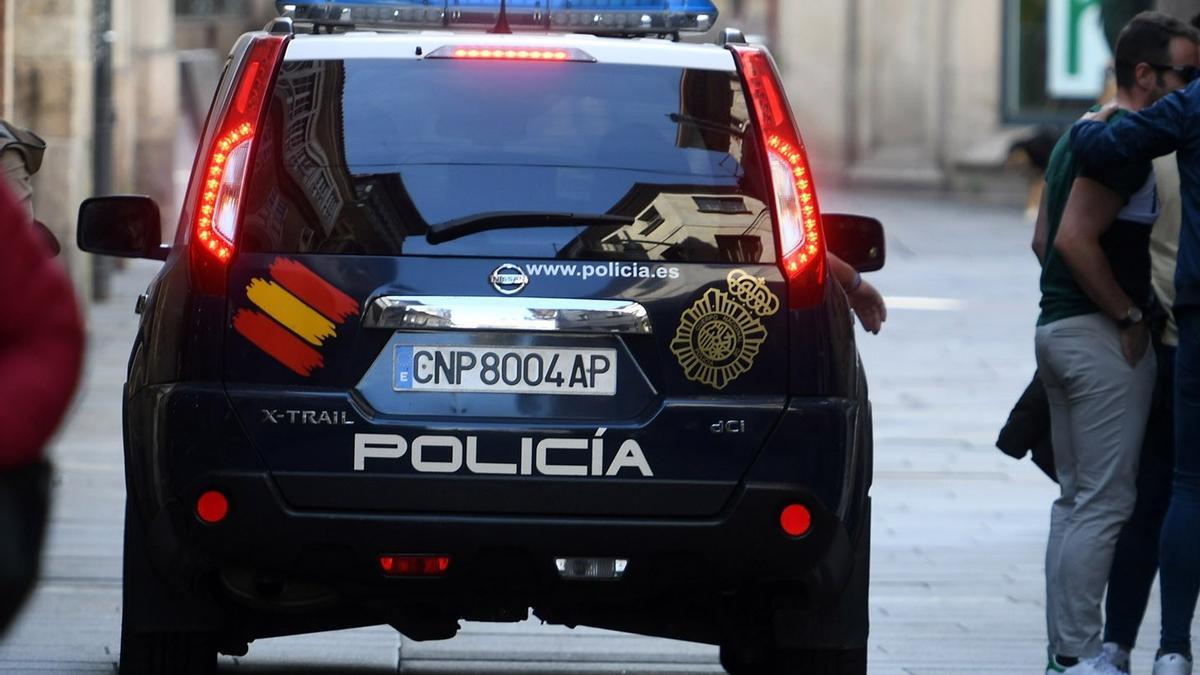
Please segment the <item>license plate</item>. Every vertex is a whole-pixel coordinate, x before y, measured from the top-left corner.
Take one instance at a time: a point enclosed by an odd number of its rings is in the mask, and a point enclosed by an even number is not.
[[[394,350],[393,367],[393,391],[518,393],[611,396],[616,393],[616,349],[598,349],[423,346],[397,345]]]

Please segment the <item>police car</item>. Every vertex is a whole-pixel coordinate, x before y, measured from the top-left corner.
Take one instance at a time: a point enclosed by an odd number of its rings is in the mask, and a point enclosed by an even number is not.
[[[219,84],[173,242],[160,245],[159,206],[142,196],[101,197],[81,206],[78,241],[85,251],[166,261],[138,307],[142,315],[124,390],[126,506],[121,672],[211,673],[218,653],[241,655],[255,639],[387,623],[414,640],[452,638],[463,622],[540,620],[717,644],[729,672],[864,673],[872,465],[870,408],[845,294],[829,272],[829,252],[866,272],[883,265],[883,234],[877,220],[821,213],[805,150],[771,57],[730,29],[707,44],[681,42],[679,34],[708,32],[718,14],[709,0],[340,0],[280,4],[281,18],[236,43]]]

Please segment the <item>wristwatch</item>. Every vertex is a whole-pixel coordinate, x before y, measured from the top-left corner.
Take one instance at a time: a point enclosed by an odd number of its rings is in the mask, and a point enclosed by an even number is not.
[[[1119,327],[1122,329],[1126,329],[1142,321],[1144,317],[1141,309],[1136,306],[1131,306],[1127,311],[1124,317],[1117,322]]]

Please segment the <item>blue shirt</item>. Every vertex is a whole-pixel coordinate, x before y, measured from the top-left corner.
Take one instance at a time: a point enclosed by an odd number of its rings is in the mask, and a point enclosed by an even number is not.
[[[1175,307],[1200,306],[1200,79],[1183,89],[1169,94],[1147,109],[1127,115],[1111,125],[1094,121],[1076,123],[1071,131],[1071,148],[1080,162],[1087,166],[1101,169],[1118,165],[1144,161],[1177,151],[1181,185],[1182,222],[1175,282],[1177,290]]]

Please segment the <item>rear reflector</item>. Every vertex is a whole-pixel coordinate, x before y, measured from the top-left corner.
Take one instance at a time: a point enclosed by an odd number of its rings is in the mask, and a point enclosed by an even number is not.
[[[498,47],[480,46],[444,46],[430,53],[426,58],[435,59],[492,60],[547,62],[595,62],[595,58],[580,49],[570,48],[544,48],[509,46]]]
[[[797,504],[793,504],[786,507],[782,512],[780,516],[780,525],[784,532],[790,536],[795,537],[799,537],[808,533],[811,529],[812,521],[810,512],[805,506]]]
[[[379,555],[380,570],[387,576],[406,577],[440,577],[446,575],[452,559],[448,556],[424,555]]]
[[[555,558],[555,566],[561,578],[575,580],[614,580],[621,579],[625,574],[628,564],[628,559],[612,558]]]
[[[214,524],[223,521],[228,514],[229,506],[228,500],[221,492],[214,490],[204,492],[198,499],[196,506],[196,515],[205,523]]]

